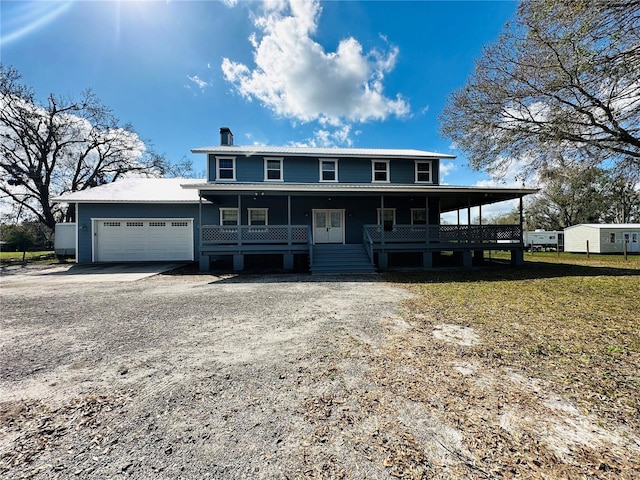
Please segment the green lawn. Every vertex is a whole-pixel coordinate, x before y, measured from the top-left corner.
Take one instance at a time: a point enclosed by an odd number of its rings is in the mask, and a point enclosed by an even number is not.
[[[451,271],[435,271],[403,278],[401,282],[419,295],[407,303],[411,320],[413,324],[452,323],[471,327],[484,339],[483,343],[472,349],[470,353],[491,367],[514,368],[530,376],[550,382],[556,391],[569,397],[585,410],[640,428],[640,255],[629,256],[627,261],[622,255],[587,255],[549,252],[525,255],[525,266],[516,268],[503,266]]]
[[[53,251],[34,251],[32,252],[26,252],[25,259],[25,263],[54,263],[59,262],[55,256]],[[2,251],[0,254],[0,263],[3,265],[10,265],[23,262],[23,252],[8,252]],[[71,262],[71,259],[67,260]]]

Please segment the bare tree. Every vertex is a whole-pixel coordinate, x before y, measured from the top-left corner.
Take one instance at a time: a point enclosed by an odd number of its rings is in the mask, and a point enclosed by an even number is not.
[[[521,161],[529,173],[556,161],[556,151],[585,165],[609,167],[622,163],[640,171],[640,1],[588,0],[530,0],[520,3],[513,23],[507,25],[495,43],[485,49],[466,85],[451,96],[441,116],[443,134],[451,138],[468,155],[472,166],[498,175],[514,160]]]
[[[31,89],[20,83],[20,75],[15,69],[0,65],[0,191],[5,200],[19,206],[20,217],[16,221],[31,217],[51,228],[65,215],[64,206],[51,204],[51,197],[67,192],[76,191],[111,182],[128,175],[162,176],[169,166],[163,157],[146,146],[130,125],[121,126],[110,109],[103,105],[90,90],[85,91],[77,101],[50,94],[45,105],[38,105]]]

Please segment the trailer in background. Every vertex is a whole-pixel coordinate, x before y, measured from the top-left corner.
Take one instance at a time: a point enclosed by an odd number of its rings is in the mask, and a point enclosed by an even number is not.
[[[563,231],[554,231],[537,230],[533,231],[525,231],[523,237],[525,248],[530,249],[533,251],[563,251],[564,235]]]

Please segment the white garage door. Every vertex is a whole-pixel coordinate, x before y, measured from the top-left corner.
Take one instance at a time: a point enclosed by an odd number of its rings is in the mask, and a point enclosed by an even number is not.
[[[194,257],[193,246],[193,219],[101,219],[94,221],[94,262],[140,261],[192,261]]]

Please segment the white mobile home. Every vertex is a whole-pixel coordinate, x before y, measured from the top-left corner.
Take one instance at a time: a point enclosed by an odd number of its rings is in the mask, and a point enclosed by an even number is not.
[[[587,241],[588,247],[590,253],[623,253],[625,243],[628,253],[636,253],[640,252],[640,224],[581,224],[565,228],[564,233],[564,250],[568,252],[584,253],[587,252]]]

